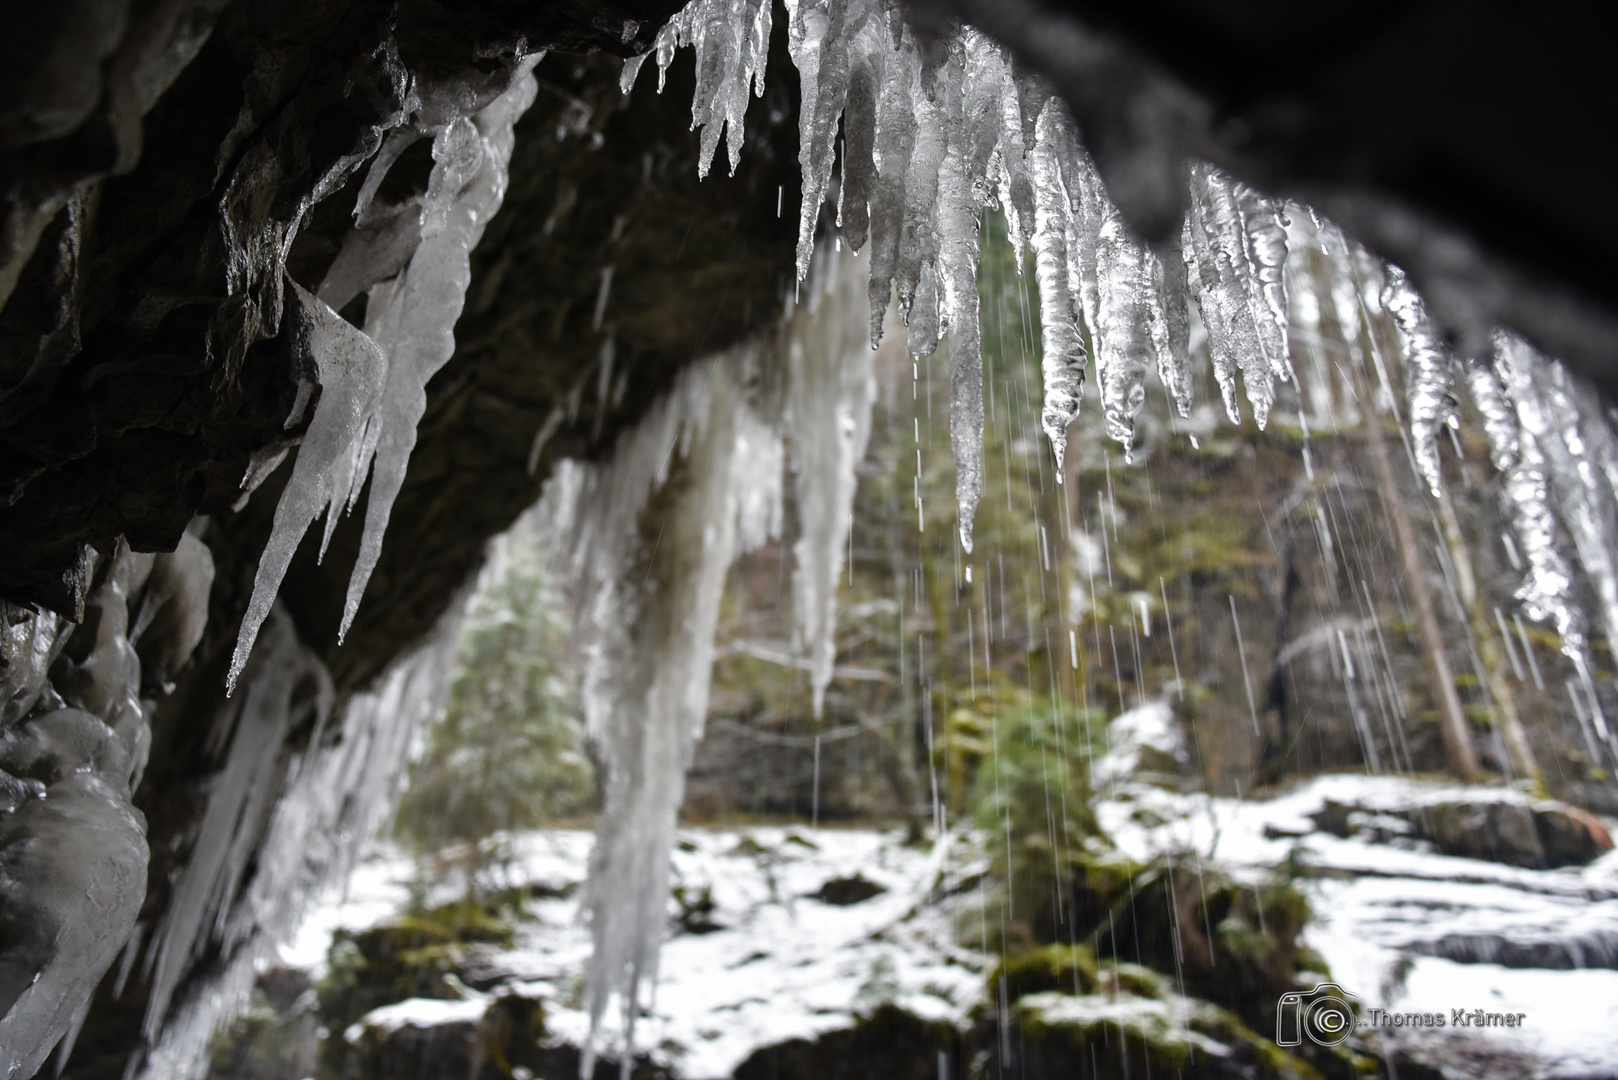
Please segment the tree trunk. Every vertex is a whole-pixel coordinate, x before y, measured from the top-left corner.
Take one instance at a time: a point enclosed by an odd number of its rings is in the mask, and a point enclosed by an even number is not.
[[[1419,549],[1394,473],[1384,435],[1374,408],[1370,387],[1361,364],[1350,363],[1362,414],[1367,445],[1375,476],[1396,540],[1406,592],[1413,607],[1418,641],[1428,674],[1429,689],[1439,713],[1441,731],[1449,771],[1462,781],[1476,781],[1479,771],[1474,745],[1445,650],[1445,645],[1422,568]],[[1368,312],[1362,307],[1361,312],[1370,349],[1374,353],[1381,348]]]

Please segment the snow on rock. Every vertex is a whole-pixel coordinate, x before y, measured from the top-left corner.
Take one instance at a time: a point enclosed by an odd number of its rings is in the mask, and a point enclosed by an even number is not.
[[[652,928],[663,941],[656,986],[635,1026],[634,1044],[680,1077],[723,1078],[761,1047],[845,1028],[877,1006],[890,1002],[923,1019],[960,1023],[980,997],[990,958],[952,943],[953,910],[939,883],[969,880],[984,867],[980,846],[957,838],[930,851],[905,845],[903,832],[763,827],[740,830],[679,830],[670,863],[673,896],[665,892]],[[554,1043],[583,1047],[593,1035],[588,1001],[576,991],[594,949],[591,930],[579,920],[587,895],[558,896],[559,886],[584,880],[590,869],[590,834],[572,830],[544,830],[510,837],[510,883],[544,885],[516,929],[516,945],[486,958],[487,970],[505,972],[504,985],[487,996],[508,992],[545,1001],[545,1026]],[[315,911],[284,960],[310,961],[338,926],[359,929],[408,903],[412,866],[406,857],[383,848],[360,866],[341,902]],[[475,1019],[487,1003],[478,994],[463,1002],[410,1000],[369,1014],[363,1024],[420,1024]],[[861,877],[885,890],[855,904],[838,905],[816,897],[827,882]],[[678,896],[712,903],[703,932],[682,932]],[[628,1043],[623,1025],[603,1024],[594,1036],[602,1056],[620,1059]],[[451,881],[427,898],[429,903],[461,896],[461,883]]]
[[[1431,842],[1400,828],[1422,810],[1459,804],[1542,809],[1547,805],[1510,788],[1481,789],[1394,776],[1323,776],[1270,799],[1250,801],[1180,794],[1139,783],[1122,784],[1097,806],[1101,827],[1134,858],[1194,849],[1255,883],[1281,865],[1304,871],[1296,881],[1315,912],[1304,941],[1325,959],[1336,982],[1358,997],[1361,1006],[1401,1012],[1520,1011],[1527,1015],[1521,1028],[1361,1029],[1381,1053],[1403,1052],[1434,1065],[1463,1058],[1504,1062],[1479,1075],[1550,1077],[1597,1074],[1618,1068],[1611,1032],[1618,1019],[1618,978],[1613,949],[1618,940],[1618,852],[1610,851],[1586,865],[1540,870],[1436,853]],[[1357,815],[1341,837],[1318,827],[1335,815],[1347,823],[1349,807]]]
[[[1175,720],[1172,709],[1166,702],[1152,702],[1118,715],[1108,726],[1109,747],[1107,753],[1096,759],[1091,769],[1091,784],[1096,791],[1107,791],[1122,782],[1157,777],[1174,785],[1190,759],[1184,738]]]
[[[488,1007],[486,996],[475,993],[465,999],[455,1000],[412,998],[373,1010],[343,1033],[345,1040],[351,1043],[358,1042],[366,1029],[384,1035],[405,1027],[433,1027],[446,1024],[465,1023],[474,1024],[482,1018]]]
[[[1618,1067],[1608,1036],[1618,995],[1618,855],[1610,853],[1585,866],[1546,871],[1436,854],[1419,840],[1386,828],[1395,815],[1461,801],[1521,808],[1546,805],[1511,789],[1481,789],[1391,777],[1327,776],[1266,800],[1246,801],[1185,794],[1126,779],[1097,804],[1101,825],[1133,859],[1194,849],[1254,885],[1288,864],[1306,871],[1295,880],[1315,912],[1304,938],[1365,1010],[1525,1012],[1522,1028],[1447,1031],[1437,1044],[1424,1032],[1363,1027],[1360,1034],[1381,1052],[1432,1061],[1489,1058],[1495,1074],[1547,1078],[1597,1074]],[[767,827],[678,831],[670,862],[670,887],[654,923],[663,942],[657,984],[636,1024],[635,1044],[678,1077],[726,1077],[760,1048],[846,1029],[886,1001],[920,1018],[962,1025],[981,1004],[992,957],[956,945],[953,931],[982,901],[975,883],[987,866],[984,837],[951,834],[930,850],[907,846],[898,832]],[[513,945],[479,962],[492,981],[489,999],[510,993],[541,1002],[552,1044],[584,1046],[593,1031],[587,999],[578,989],[595,944],[578,915],[587,898],[568,889],[590,872],[590,837],[579,830],[545,830],[510,837],[510,883],[534,894]],[[1033,995],[1016,1004],[1021,1019],[1051,1027],[1123,1026],[1167,1047],[1188,1039],[1213,1058],[1231,1053],[1212,1006],[1175,995],[1166,975],[1159,996]],[[316,958],[334,927],[364,928],[410,900],[411,862],[387,849],[360,866],[343,901],[314,913],[298,946],[304,959]],[[483,1007],[475,1002],[408,1002],[370,1015],[365,1023],[465,1022]],[[1159,704],[1115,720],[1114,747],[1164,745],[1173,719]],[[1361,808],[1359,826],[1346,838],[1316,828],[1316,819],[1333,806]],[[602,1055],[620,1059],[628,1043],[622,1025],[603,1024],[595,1035]],[[855,904],[832,904],[828,882],[869,881]],[[465,883],[449,879],[425,899],[430,904],[463,896]]]

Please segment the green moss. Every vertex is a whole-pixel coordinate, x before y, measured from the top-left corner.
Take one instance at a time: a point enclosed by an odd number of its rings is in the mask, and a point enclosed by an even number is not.
[[[1070,993],[1091,993],[1098,987],[1097,965],[1093,951],[1087,947],[1076,945],[1049,945],[1016,953],[1005,958],[995,967],[988,980],[988,998],[993,1001],[1003,980],[1008,1000],[1014,1001],[1026,995],[1055,991]]]
[[[1049,993],[1025,997],[1013,1014],[1020,1032],[1021,1060],[1029,1076],[1093,1075],[1105,1078],[1142,1075],[1217,1076],[1241,1075],[1260,1080],[1322,1080],[1314,1066],[1259,1036],[1229,1012],[1206,1003],[1173,997],[1163,1000],[1126,994],[1069,995]]]

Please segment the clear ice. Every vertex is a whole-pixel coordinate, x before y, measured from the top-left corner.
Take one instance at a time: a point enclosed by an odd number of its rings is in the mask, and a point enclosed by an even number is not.
[[[483,104],[457,84],[422,90],[415,122],[422,137],[431,137],[433,162],[427,191],[418,207],[382,208],[372,200],[361,207],[355,229],[319,292],[340,304],[363,289],[369,290],[364,329],[358,331],[335,314],[330,304],[296,286],[304,342],[322,392],[288,484],[277,507],[272,533],[261,561],[227,681],[233,690],[301,538],[323,508],[327,518],[322,554],[340,514],[353,506],[370,473],[371,485],[358,559],[351,575],[338,637],[347,633],[378,559],[393,503],[401,487],[426,402],[426,383],[454,353],[454,330],[470,279],[470,253],[504,198],[515,123],[533,101],[538,87],[530,71],[541,57],[534,55],[519,63],[507,90]],[[391,159],[380,155],[366,181],[379,181]]]
[[[213,559],[206,546],[187,533],[172,554],[133,554],[124,543],[96,569],[99,585],[86,603],[86,621],[77,627],[56,615],[0,604],[0,924],[0,1063],[8,1078],[32,1076],[59,1040],[70,1050],[96,987],[131,937],[145,896],[148,858],[144,820],[129,800],[143,773],[151,738],[148,723],[151,701],[199,640],[213,577]]]
[[[593,1026],[616,998],[631,1047],[637,1013],[655,986],[668,894],[669,855],[687,767],[705,720],[719,606],[727,571],[737,552],[780,534],[782,450],[777,425],[761,420],[754,400],[760,389],[758,346],[748,344],[683,369],[674,386],[618,445],[610,462],[600,466],[566,462],[548,484],[541,510],[579,588],[587,644],[582,698],[588,731],[601,758],[603,802],[583,905],[595,948],[587,972],[587,1000]],[[587,1048],[580,1075],[592,1075],[594,1044]]]
[[[788,317],[785,340],[788,379],[785,428],[791,446],[792,478],[799,512],[800,534],[794,545],[793,599],[798,649],[809,659],[813,715],[820,718],[835,662],[836,590],[847,550],[856,484],[855,469],[865,453],[875,395],[872,356],[861,311],[869,260],[851,252],[823,252],[814,269],[805,301]]]

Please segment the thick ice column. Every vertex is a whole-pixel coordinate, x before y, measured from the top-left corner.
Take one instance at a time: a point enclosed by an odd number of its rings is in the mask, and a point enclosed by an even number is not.
[[[820,718],[835,662],[836,591],[848,547],[858,466],[866,450],[875,395],[873,351],[867,339],[863,304],[869,264],[868,258],[821,249],[806,300],[789,318],[785,335],[788,369],[787,425],[801,532],[794,545],[793,596],[798,646],[809,657],[813,712]]]
[[[32,1076],[58,1041],[77,1025],[96,985],[125,944],[145,896],[147,857],[144,821],[128,802],[129,757],[121,739],[101,719],[79,709],[59,709],[7,730],[0,740],[0,778],[29,775],[31,788],[10,813],[0,817],[0,925],[6,929],[0,944],[0,1063],[9,1078]]]
[[[603,803],[584,904],[595,948],[588,970],[591,1021],[598,1026],[614,996],[623,1010],[625,1034],[632,1044],[635,1014],[655,984],[667,905],[669,853],[686,770],[705,718],[715,631],[726,572],[739,546],[757,543],[780,530],[780,441],[752,409],[750,388],[757,380],[756,348],[745,346],[682,370],[673,388],[619,444],[608,466],[563,468],[547,487],[544,510],[582,588],[587,649],[583,693],[586,721],[604,766]],[[589,1076],[594,1052],[587,1054],[583,1075]]]

